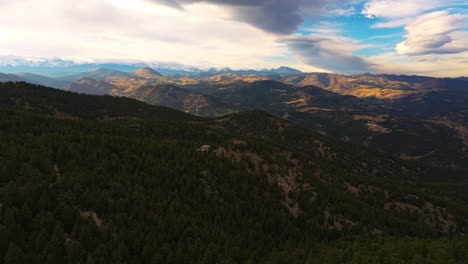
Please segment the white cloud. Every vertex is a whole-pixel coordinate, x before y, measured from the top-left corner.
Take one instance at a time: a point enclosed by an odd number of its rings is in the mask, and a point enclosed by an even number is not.
[[[280,63],[298,63],[293,58],[288,61],[270,62],[264,58],[287,53],[287,49],[275,42],[277,37],[247,24],[228,19],[231,14],[225,7],[201,3],[184,6],[184,10],[177,10],[148,3],[141,0],[104,0],[100,1],[90,0],[71,1],[53,0],[23,0],[3,8],[0,18],[0,54],[13,54],[38,57],[58,57],[75,59],[107,59],[111,58],[168,61],[179,61],[187,65],[244,68],[276,67]]]
[[[403,74],[410,75],[408,74],[442,77],[453,77],[468,76],[468,52],[464,52],[457,54],[450,54],[441,56],[439,55],[430,55],[415,57],[409,57],[400,55],[394,52],[390,52],[367,58],[375,63],[371,68],[372,72],[383,73]]]
[[[371,0],[366,4],[362,13],[369,18],[376,18],[380,19],[371,28],[392,28],[404,26],[406,32],[404,36],[405,40],[397,44],[394,52],[385,53],[367,58],[375,63],[371,68],[375,72],[440,76],[454,76],[468,75],[468,32],[466,28],[468,21],[466,14],[461,14],[459,9],[452,9],[451,7],[462,5],[458,0]]]
[[[399,54],[413,56],[418,55],[459,53],[468,50],[468,31],[460,31],[467,25],[468,19],[468,15],[456,14],[451,14],[447,11],[437,11],[420,16],[404,28],[408,32],[405,36],[406,40],[397,45],[396,50]]]
[[[442,8],[447,8],[450,6],[455,6],[460,5],[457,0],[371,0],[366,3],[361,13],[368,18],[372,19],[375,18],[383,19],[385,21],[380,21],[375,23],[371,28],[392,28],[404,26],[410,22],[417,16],[427,12],[433,11]]]
[[[351,6],[351,7],[343,9],[339,9],[331,10],[329,13],[330,16],[350,16],[356,14],[356,8],[353,6]]]
[[[372,25],[371,27],[374,28],[393,28],[405,26],[407,24],[413,19],[411,18],[398,18],[400,19],[391,20],[383,22],[378,22]]]
[[[371,18],[377,17],[384,18],[395,18],[410,17],[421,13],[422,12],[436,7],[451,2],[451,0],[389,0],[372,0],[365,4],[364,10],[362,12],[366,17]]]

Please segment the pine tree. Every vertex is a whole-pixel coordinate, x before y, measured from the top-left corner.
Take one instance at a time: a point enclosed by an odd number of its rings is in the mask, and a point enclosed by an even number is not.
[[[27,259],[23,251],[13,243],[10,243],[8,247],[7,251],[4,258],[4,263],[7,264],[22,264],[27,263]]]

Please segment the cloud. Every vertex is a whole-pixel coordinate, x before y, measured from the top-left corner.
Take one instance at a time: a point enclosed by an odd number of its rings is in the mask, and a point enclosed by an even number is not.
[[[354,40],[345,37],[325,36],[301,36],[298,35],[281,39],[280,42],[285,44],[292,53],[300,60],[304,63],[320,68],[343,73],[356,73],[366,71],[372,66],[368,61],[358,56],[353,55],[353,51],[363,48],[359,43]]]
[[[392,28],[404,26],[417,16],[429,11],[444,7],[456,6],[458,0],[371,0],[366,3],[361,13],[369,19],[378,18],[385,20],[375,23],[371,28]]]
[[[415,57],[409,57],[400,55],[395,52],[381,54],[367,58],[375,63],[372,68],[372,71],[378,73],[408,74],[441,77],[451,77],[468,76],[468,52],[464,52],[456,54],[435,55],[430,55]]]
[[[419,16],[419,17],[405,27],[407,33],[405,36],[406,40],[398,44],[396,48],[397,54],[412,56],[435,54],[450,54],[459,53],[468,50],[468,32],[464,31],[460,31],[467,25],[468,19],[468,15],[458,14],[451,14],[447,11],[438,11]]]
[[[350,7],[345,9],[337,9],[333,10],[328,14],[331,16],[348,16],[355,15],[356,13],[356,8],[353,6]]]
[[[412,69],[420,69],[424,72],[430,72],[430,66],[443,72],[437,65],[443,65],[455,72],[460,72],[455,66],[462,68],[467,66],[459,61],[458,54],[466,62],[467,33],[459,27],[468,23],[459,20],[459,16],[444,14],[425,19],[420,13],[431,12],[419,7],[410,12],[402,10],[394,3],[391,8],[383,8],[372,5],[367,6],[369,15],[382,18],[377,23],[394,23],[403,21],[407,26],[405,40],[388,60],[388,68],[384,68],[385,57],[372,58],[356,56],[356,51],[369,47],[351,38],[343,37],[342,29],[349,29],[346,21],[330,16],[345,15],[353,11],[352,6],[359,7],[362,0],[349,1],[339,0],[88,0],[73,1],[53,0],[22,0],[18,1],[0,0],[2,11],[0,18],[0,55],[15,54],[24,57],[55,57],[83,61],[115,61],[178,62],[203,68],[228,66],[234,68],[270,68],[286,65],[304,70],[322,70],[352,73],[385,69]],[[389,43],[394,40],[384,35],[389,32],[378,32],[378,38],[389,38]],[[308,37],[292,33],[299,27],[300,31]],[[383,3],[383,0],[369,0],[369,3]],[[422,22],[416,23],[414,18],[419,15]],[[306,19],[307,27],[298,26]],[[403,14],[410,17],[395,18]],[[423,26],[430,21],[432,26]],[[388,52],[381,47],[379,52]],[[404,1],[392,0],[397,4]],[[449,60],[458,62],[451,65]],[[421,0],[413,0],[421,5]],[[355,34],[354,30],[345,33]],[[453,9],[449,12],[459,12]]]
[[[168,4],[183,7],[190,4],[203,2],[213,4],[220,5],[228,8],[231,13],[233,19],[239,21],[244,22],[268,32],[276,34],[289,34],[294,32],[304,21],[304,16],[317,15],[328,5],[335,5],[340,2],[346,2],[339,0],[148,0],[150,1],[162,4]]]
[[[371,18],[379,17],[384,18],[395,18],[410,17],[419,14],[424,11],[430,9],[434,8],[443,4],[451,1],[449,0],[384,0],[372,0],[365,4],[364,9],[362,12],[366,17]]]
[[[409,18],[401,18],[393,20],[391,20],[383,22],[379,22],[372,25],[371,28],[390,28],[401,27],[407,25],[412,19],[408,17]]]
[[[22,0],[4,9],[0,18],[0,54],[12,54],[36,57],[55,57],[84,60],[132,59],[148,61],[178,61],[184,64],[202,67],[214,67],[253,68],[276,67],[284,64],[294,66],[299,64],[293,57],[278,61],[269,61],[265,58],[287,54],[287,49],[275,42],[277,37],[247,24],[227,19],[232,14],[224,7],[207,3],[198,3],[185,6],[183,11],[139,0],[83,0],[70,2],[61,0]]]

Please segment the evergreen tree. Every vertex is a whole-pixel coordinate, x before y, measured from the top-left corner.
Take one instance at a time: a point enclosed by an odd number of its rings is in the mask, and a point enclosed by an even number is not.
[[[10,243],[6,252],[4,259],[4,263],[7,264],[22,264],[27,263],[27,259],[22,249],[21,249],[13,243]]]

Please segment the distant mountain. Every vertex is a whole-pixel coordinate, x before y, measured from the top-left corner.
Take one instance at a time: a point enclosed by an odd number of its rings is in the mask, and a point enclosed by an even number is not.
[[[267,74],[276,74],[289,75],[298,74],[302,74],[303,72],[296,69],[284,66],[278,67],[280,68],[270,70],[270,73]]]
[[[130,74],[126,72],[121,71],[107,68],[99,68],[88,71],[82,72],[76,74],[65,76],[59,77],[58,79],[71,81],[75,81],[81,79],[85,77],[102,80],[112,77],[120,77],[129,76]]]
[[[12,74],[8,74],[0,73],[0,82],[6,82],[11,81],[13,82],[28,81],[16,75]]]
[[[224,73],[222,74],[218,74],[206,76],[201,77],[197,78],[197,84],[203,87],[205,85],[203,84],[209,85],[213,85],[226,84],[240,82],[251,82],[265,80],[270,80],[270,77],[265,75],[251,74],[238,74],[228,73]]]
[[[140,63],[97,63],[77,62],[70,60],[58,59],[36,58],[30,59],[17,56],[0,56],[0,72],[12,73],[21,72],[25,72],[37,74],[55,78],[60,78],[72,76],[97,69],[102,68],[128,72],[134,71],[147,65]],[[79,77],[72,80],[75,80],[85,76],[81,76]]]
[[[282,81],[296,85],[301,86],[313,85],[333,92],[345,95],[351,95],[362,98],[396,99],[414,93],[414,88],[409,83],[398,80],[393,80],[384,76],[364,75],[358,75],[352,76],[324,73],[312,73],[308,74],[303,74],[283,77]]]
[[[283,66],[276,69],[252,70],[233,70],[228,68],[220,69],[213,68],[207,70],[192,66],[189,66],[176,63],[152,62],[116,62],[109,63],[77,62],[70,60],[61,59],[57,58],[53,59],[41,58],[25,58],[17,56],[0,56],[0,72],[12,73],[21,72],[26,72],[43,75],[50,77],[58,77],[60,78],[73,76],[81,73],[95,70],[101,68],[110,69],[128,73],[133,72],[144,67],[149,67],[167,76],[186,76],[209,75],[225,73],[250,74],[259,74],[263,75],[274,74],[298,74],[303,73],[298,70]],[[86,76],[98,79],[97,76]],[[76,80],[85,76],[73,79]]]
[[[124,93],[123,95],[154,105],[166,106],[196,115],[203,116],[219,116],[233,112],[234,107],[220,101],[212,97],[202,94],[192,92],[172,85],[162,84],[157,85],[146,86],[130,91],[132,92]]]
[[[215,75],[220,74],[231,74],[252,75],[254,74],[259,75],[269,75],[274,74],[287,75],[300,74],[304,73],[300,71],[289,67],[283,66],[280,67],[275,69],[252,70],[233,70],[229,68],[225,68],[221,69],[212,68],[208,70],[199,72],[198,75],[203,76]]]
[[[326,73],[308,73],[289,76],[283,76],[280,80],[284,82],[300,86],[312,85],[337,93],[344,95],[351,95],[362,98],[393,100],[397,100],[407,96],[421,94],[432,90],[449,89],[465,88],[467,84],[460,81],[464,78],[453,79],[455,78],[438,78],[422,76],[391,75],[383,74],[376,75],[370,74],[350,75],[352,76]]]
[[[133,72],[133,76],[134,75],[138,77],[150,79],[158,79],[164,76],[162,76],[162,75],[153,69],[149,67],[145,67]]]
[[[418,83],[428,81],[437,78],[424,76],[410,75],[399,75],[383,74],[379,74],[377,75],[370,75],[372,76],[381,77],[390,80],[395,81],[399,81],[409,83]]]
[[[61,89],[63,88],[70,83],[69,81],[52,78],[40,75],[31,73],[17,73],[14,75],[16,75],[22,78],[31,83],[37,84],[50,87]]]
[[[65,89],[73,92],[89,94],[94,95],[110,95],[116,93],[120,90],[117,86],[111,84],[105,81],[100,80],[96,80],[88,77],[85,77],[81,79],[68,85]]]
[[[122,76],[128,76],[128,73],[126,72],[121,71],[112,69],[102,68],[97,68],[99,69],[94,69],[94,70],[83,73],[84,76],[96,79],[103,79],[111,77]]]
[[[235,70],[228,68],[216,69],[218,68],[212,68],[207,70],[203,70],[195,67],[179,69],[179,68],[174,69],[161,67],[162,68],[156,67],[155,69],[159,72],[163,73],[168,76],[173,77],[189,76],[192,77],[199,77],[203,78],[215,75],[226,74],[252,75],[275,75],[273,74],[286,75],[301,74],[304,72],[288,67],[283,66],[275,69],[251,70],[248,69],[244,70]]]

